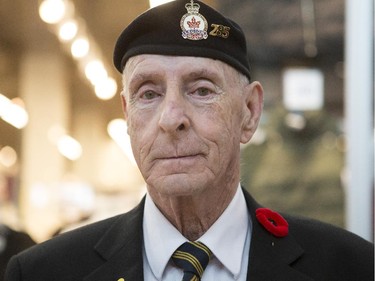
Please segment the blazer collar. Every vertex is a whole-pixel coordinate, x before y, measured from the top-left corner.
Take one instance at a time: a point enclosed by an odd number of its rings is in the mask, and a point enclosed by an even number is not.
[[[113,281],[124,280],[126,281],[143,280],[143,260],[142,253],[143,245],[142,222],[145,198],[143,198],[139,205],[131,211],[120,216],[117,220],[98,242],[94,248],[105,261],[102,265],[83,279],[85,281],[91,281],[104,280]]]
[[[245,197],[252,220],[252,232],[247,279],[253,281],[271,280],[306,281],[311,281],[312,279],[291,267],[291,264],[303,255],[304,251],[296,241],[290,232],[286,237],[278,238],[269,233],[256,219],[255,212],[257,208],[261,207],[251,196],[245,189],[244,191]]]

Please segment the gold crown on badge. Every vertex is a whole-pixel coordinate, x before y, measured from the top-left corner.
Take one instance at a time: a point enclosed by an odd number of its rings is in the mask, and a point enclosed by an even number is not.
[[[194,3],[194,1],[193,0],[189,3],[185,4],[185,8],[187,9],[188,13],[194,14],[198,14],[199,13],[200,5],[198,3]]]
[[[181,19],[180,24],[182,31],[182,38],[190,40],[198,40],[207,39],[208,35],[207,33],[208,25],[207,21],[204,16],[199,13],[200,5],[192,0],[185,5],[187,12]]]

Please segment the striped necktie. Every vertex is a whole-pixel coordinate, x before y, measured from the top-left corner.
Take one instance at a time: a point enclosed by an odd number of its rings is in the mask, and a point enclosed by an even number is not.
[[[211,257],[212,253],[207,246],[200,242],[185,242],[176,250],[172,256],[173,262],[184,271],[184,273],[182,281],[197,281],[201,280],[204,271]]]

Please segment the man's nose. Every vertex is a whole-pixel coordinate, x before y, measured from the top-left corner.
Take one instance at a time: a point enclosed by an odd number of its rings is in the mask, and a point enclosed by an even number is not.
[[[184,97],[179,94],[174,93],[169,95],[167,93],[164,100],[161,108],[161,112],[160,116],[159,123],[160,128],[164,131],[172,134],[188,129],[190,125],[190,121],[188,116],[187,107],[187,102]]]

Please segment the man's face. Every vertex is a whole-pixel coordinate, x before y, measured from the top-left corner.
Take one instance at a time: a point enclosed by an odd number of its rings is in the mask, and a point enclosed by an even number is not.
[[[218,189],[239,180],[239,170],[240,142],[247,142],[256,128],[257,119],[249,134],[248,121],[252,117],[252,113],[247,103],[247,95],[243,93],[248,86],[244,83],[234,69],[219,61],[206,58],[188,57],[178,57],[154,55],[140,55],[130,59],[127,63],[124,72],[124,94],[123,99],[125,116],[128,123],[128,132],[130,136],[134,155],[141,172],[147,184],[150,193],[157,193],[163,196],[180,196],[197,194],[204,191]]]

